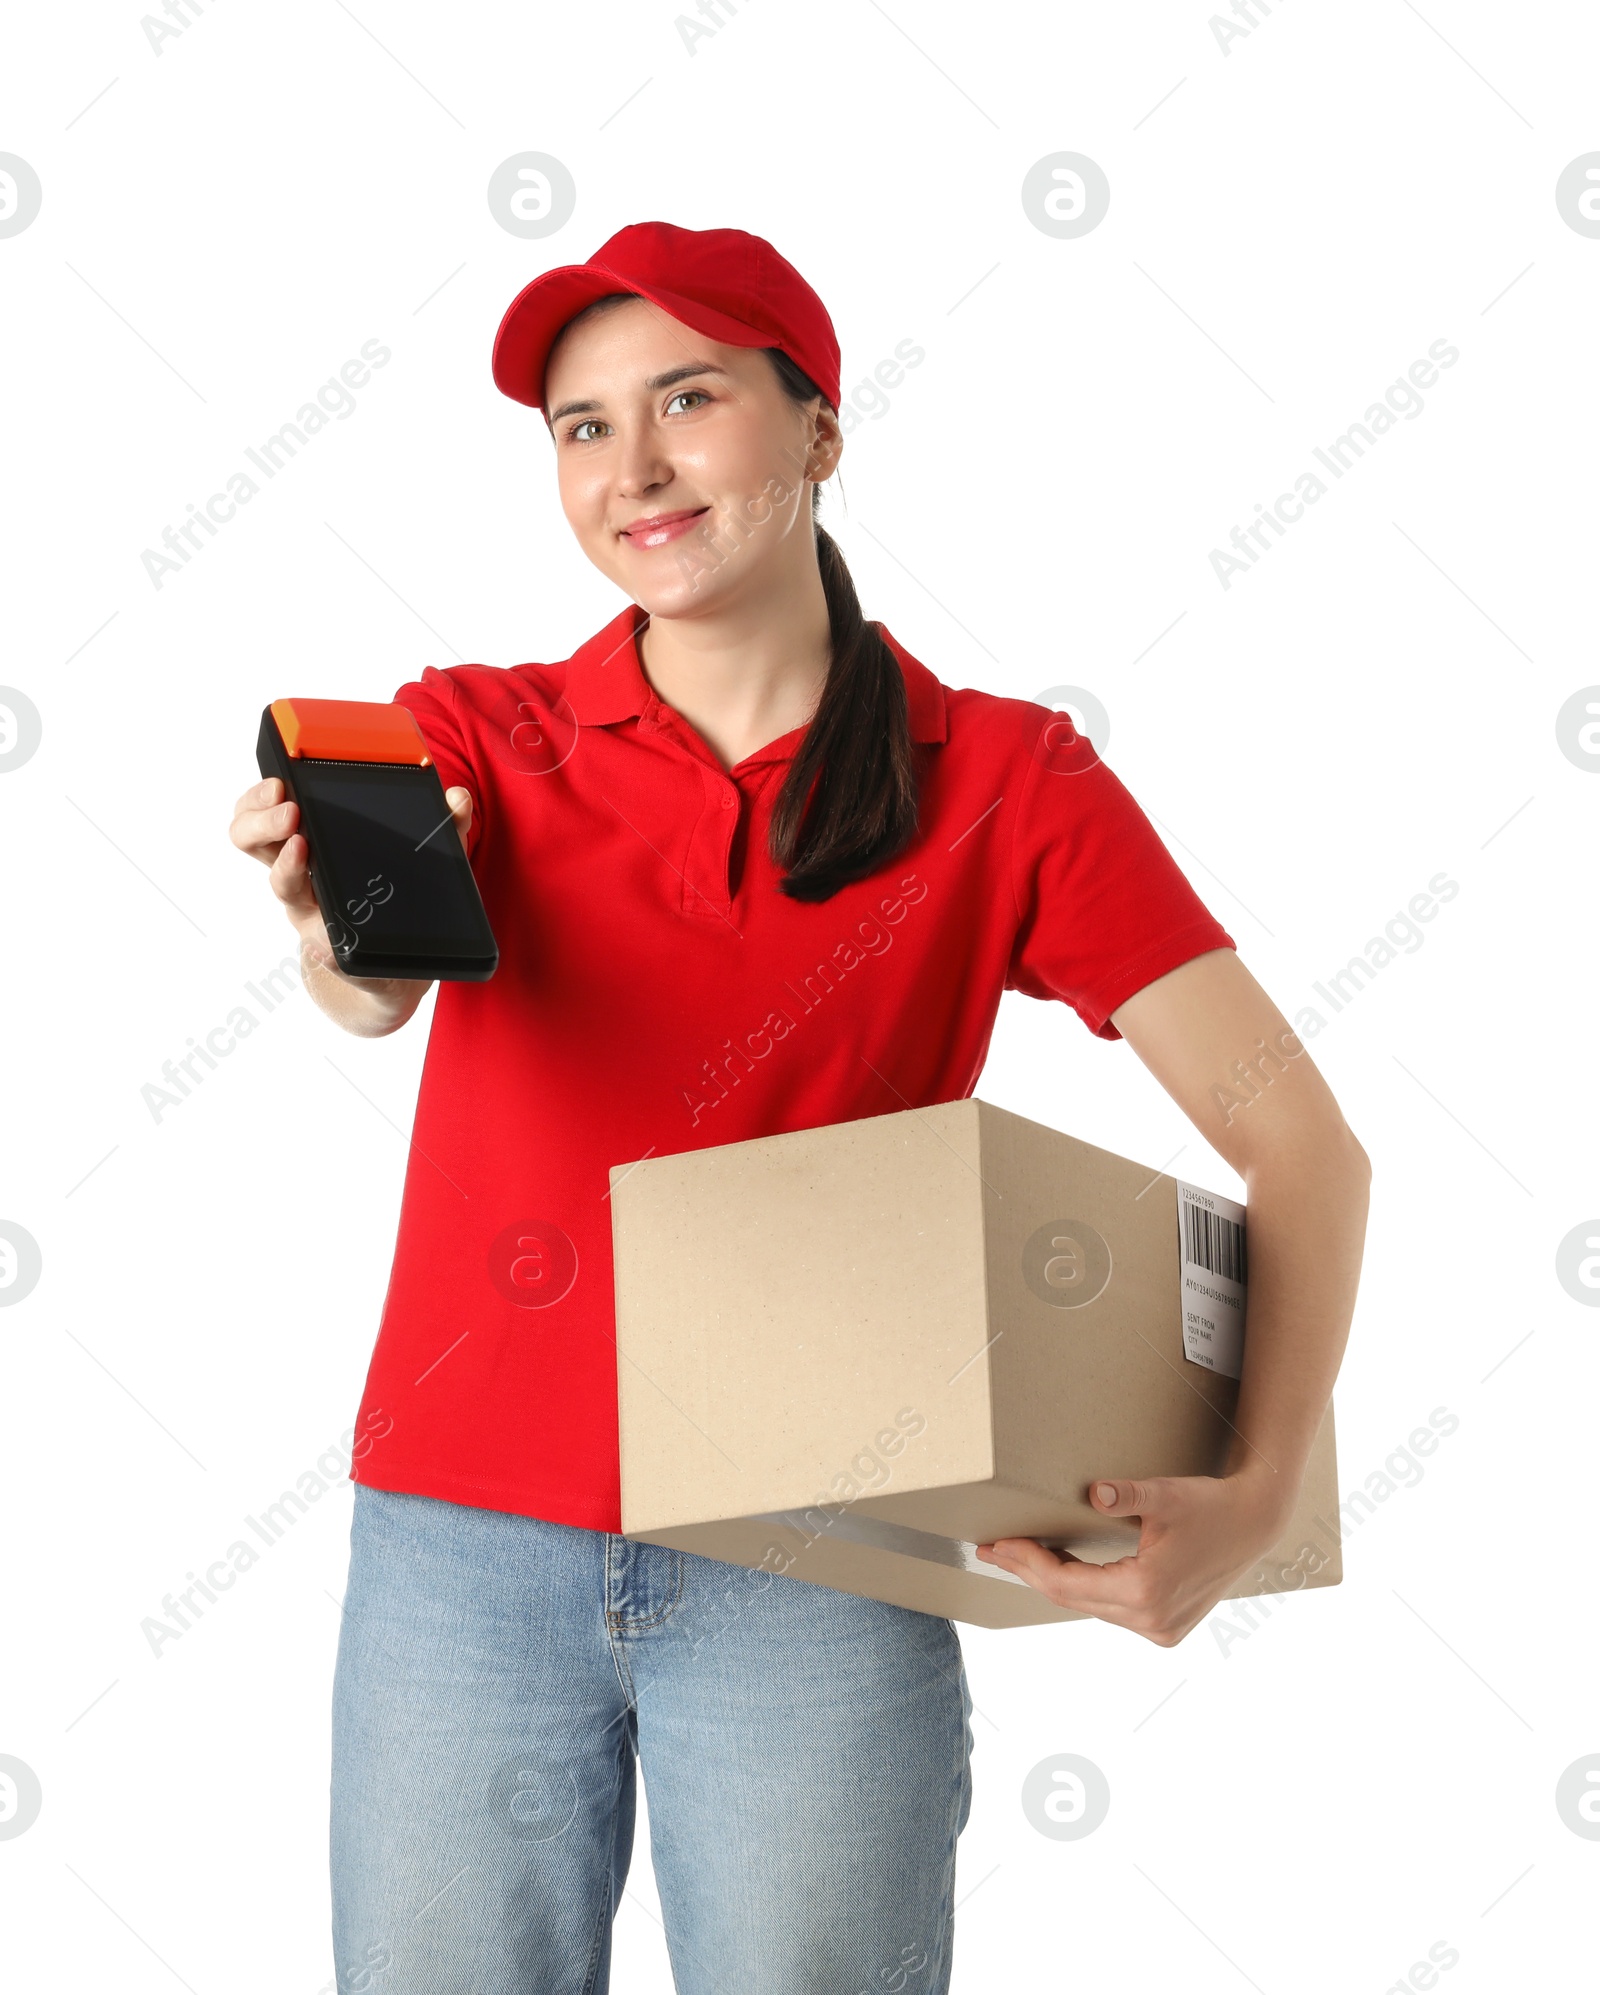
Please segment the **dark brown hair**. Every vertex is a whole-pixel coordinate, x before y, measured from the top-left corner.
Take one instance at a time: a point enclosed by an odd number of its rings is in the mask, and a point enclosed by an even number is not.
[[[837,543],[818,522],[822,486],[812,487],[812,520],[820,574],[829,616],[831,657],[825,686],[773,807],[768,842],[770,855],[783,873],[779,891],[801,902],[824,902],[845,885],[872,874],[908,844],[918,828],[918,777],[902,670],[877,624],[865,621],[855,586]],[[804,405],[821,396],[820,389],[788,355],[774,347],[764,349],[784,393]],[[618,291],[595,301],[567,324],[635,295]]]

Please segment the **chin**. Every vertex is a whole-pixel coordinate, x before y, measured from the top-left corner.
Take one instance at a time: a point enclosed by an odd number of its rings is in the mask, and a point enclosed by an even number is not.
[[[714,555],[709,558],[712,565],[696,566],[687,576],[673,563],[660,564],[671,571],[657,576],[643,575],[636,571],[645,564],[637,564],[634,573],[615,576],[622,587],[650,617],[668,620],[697,616],[715,608],[729,597],[731,577],[725,564],[718,563]]]

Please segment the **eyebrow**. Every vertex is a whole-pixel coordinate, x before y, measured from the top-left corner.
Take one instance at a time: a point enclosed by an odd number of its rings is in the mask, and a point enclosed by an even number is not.
[[[649,378],[644,384],[647,390],[656,391],[675,385],[679,382],[696,376],[709,374],[727,378],[727,370],[705,361],[691,361]],[[551,425],[571,415],[586,414],[600,410],[604,405],[596,399],[568,401],[549,415],[548,420]]]

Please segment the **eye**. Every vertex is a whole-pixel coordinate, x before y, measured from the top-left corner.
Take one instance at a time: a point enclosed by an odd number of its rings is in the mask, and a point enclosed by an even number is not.
[[[598,418],[589,418],[580,420],[568,426],[564,433],[565,440],[570,443],[583,444],[598,440],[581,434],[590,427],[598,429],[608,427]],[[698,396],[701,401],[708,402],[713,398],[704,391],[696,388],[686,388],[675,392],[669,398],[667,406],[669,411],[686,396]]]

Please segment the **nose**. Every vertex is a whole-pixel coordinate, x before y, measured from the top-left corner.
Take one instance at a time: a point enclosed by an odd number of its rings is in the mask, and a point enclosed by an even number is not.
[[[647,425],[625,433],[615,461],[618,492],[633,500],[652,494],[671,482],[675,474],[670,458],[653,428]]]

